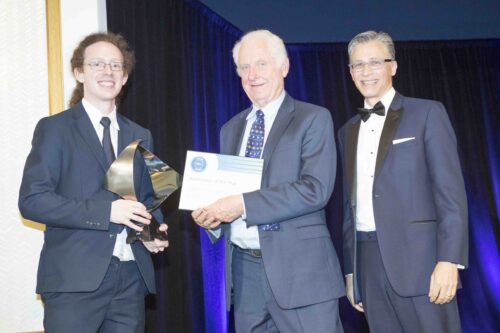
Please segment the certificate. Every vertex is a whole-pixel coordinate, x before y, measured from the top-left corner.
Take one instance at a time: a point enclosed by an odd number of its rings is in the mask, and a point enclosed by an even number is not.
[[[180,200],[179,209],[186,210],[194,210],[208,205],[220,198],[230,195],[248,192],[260,189],[263,166],[263,159],[217,154],[193,151],[187,151],[187,154]]]

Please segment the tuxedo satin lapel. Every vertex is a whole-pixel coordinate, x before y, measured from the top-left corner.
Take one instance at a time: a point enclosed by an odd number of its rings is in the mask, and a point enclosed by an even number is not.
[[[105,172],[108,168],[102,145],[90,120],[83,107],[81,103],[76,106],[78,112],[76,114],[75,119],[75,123],[76,131],[97,160]]]
[[[279,109],[275,119],[268,137],[265,144],[263,153],[262,158],[264,159],[263,174],[265,173],[269,163],[270,158],[275,148],[289,124],[293,118],[294,104],[293,100],[290,96],[286,95],[285,99]]]
[[[390,107],[384,125],[381,135],[377,156],[375,172],[375,177],[379,174],[388,151],[392,144],[392,141],[399,124],[404,111],[402,104],[402,95],[396,94]]]
[[[354,182],[356,171],[356,161],[358,138],[360,126],[360,118],[358,117],[350,123],[346,130],[346,172],[348,184],[348,189],[351,200],[351,204],[355,204],[355,180]]]

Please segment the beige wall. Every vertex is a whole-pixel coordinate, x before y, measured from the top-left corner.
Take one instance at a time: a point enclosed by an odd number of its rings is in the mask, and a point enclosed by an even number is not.
[[[43,243],[42,226],[22,219],[17,208],[18,192],[25,160],[30,148],[34,128],[39,119],[49,114],[48,60],[47,54],[46,7],[45,0],[0,0],[0,141],[2,153],[0,160],[0,210],[2,214],[0,221],[0,319],[0,332],[19,332],[38,331],[43,329],[43,305],[35,293],[36,273],[40,250]],[[74,82],[69,71],[69,58],[77,42],[85,35],[91,32],[106,30],[105,0],[60,0],[61,17],[63,73],[57,73],[65,78],[64,103],[66,105]],[[59,0],[46,0],[54,3]]]
[[[0,241],[0,293],[2,300],[0,304],[0,332],[12,332],[24,330],[35,330],[41,328],[43,307],[34,291],[37,262],[44,235],[39,230],[24,225],[17,208],[18,190],[25,158],[29,148],[32,133],[37,120],[48,114],[48,96],[45,15],[45,0],[1,0],[0,5],[0,140],[2,147],[2,158],[0,158],[0,210],[2,214],[0,221],[1,236]]]
[[[105,0],[61,0],[61,15],[62,27],[61,31],[63,72],[64,92],[64,105],[67,107],[75,82],[70,69],[70,60],[74,49],[83,37],[93,32],[102,31],[107,31],[107,25]]]

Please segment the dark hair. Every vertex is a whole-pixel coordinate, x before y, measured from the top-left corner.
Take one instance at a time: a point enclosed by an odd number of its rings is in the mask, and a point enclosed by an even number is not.
[[[122,54],[124,62],[124,71],[128,76],[132,71],[135,64],[135,58],[134,53],[123,36],[109,32],[104,33],[98,32],[100,33],[94,33],[87,36],[80,42],[74,51],[71,60],[71,69],[73,73],[75,69],[83,70],[84,60],[84,54],[87,47],[98,42],[106,42],[112,44],[118,48]],[[69,107],[73,107],[80,102],[84,94],[82,82],[76,81],[76,86],[73,91],[69,103]],[[122,90],[116,98],[116,104],[118,105],[121,98],[124,92],[123,88]]]

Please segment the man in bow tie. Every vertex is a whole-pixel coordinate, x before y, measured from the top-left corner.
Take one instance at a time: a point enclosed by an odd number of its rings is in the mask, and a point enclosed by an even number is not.
[[[233,48],[233,58],[244,90],[252,103],[250,107],[234,116],[221,129],[221,153],[264,159],[261,190],[223,198],[192,213],[194,219],[202,228],[213,229],[214,237],[225,236],[226,301],[228,309],[234,303],[236,332],[293,332],[338,333],[343,332],[339,317],[338,300],[345,292],[340,266],[327,228],[324,208],[333,190],[336,168],[336,152],[331,115],[329,111],[321,107],[295,100],[284,90],[284,78],[288,75],[289,63],[285,46],[281,38],[266,30],[248,32]]]
[[[367,31],[358,35],[351,40],[348,47],[350,73],[355,85],[364,98],[364,107],[339,130],[339,148],[343,164],[344,196],[344,260],[348,298],[356,309],[365,313],[371,332],[377,333],[412,332],[460,332],[460,323],[455,294],[459,284],[458,269],[468,265],[468,225],[466,194],[458,156],[455,135],[443,105],[436,101],[404,97],[393,89],[391,81],[397,70],[394,45],[390,36],[382,32]]]

